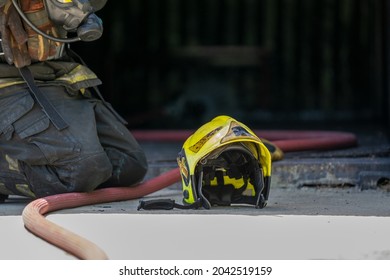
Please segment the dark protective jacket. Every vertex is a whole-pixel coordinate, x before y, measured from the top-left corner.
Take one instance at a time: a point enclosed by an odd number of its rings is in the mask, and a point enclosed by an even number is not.
[[[102,83],[95,74],[90,69],[68,56],[66,48],[63,43],[57,43],[44,38],[32,30],[27,24],[23,23],[25,29],[28,35],[27,47],[32,59],[32,64],[28,67],[32,73],[37,83],[43,82],[47,85],[62,85],[74,91],[80,90],[83,92],[85,88],[97,86]],[[54,26],[50,21],[44,7],[43,0],[38,0],[34,1],[27,1],[21,2],[21,8],[28,13],[29,20],[40,29],[53,36],[57,35],[66,36],[66,32],[60,27]],[[6,63],[4,57],[0,56],[0,89],[18,84],[24,83],[17,68]],[[8,0],[0,0],[0,7],[5,4]]]
[[[100,79],[64,44],[51,44],[45,41],[41,46],[33,43],[43,39],[41,35],[31,33],[24,27],[29,37],[29,51],[32,63],[26,67],[19,68],[8,64],[0,55],[0,200],[11,194],[32,197],[38,197],[69,192],[89,192],[98,187],[130,186],[141,181],[146,173],[148,165],[144,151],[131,134],[120,117],[101,96],[96,86],[101,84]],[[51,115],[49,108],[54,108],[65,123],[66,127],[59,127],[53,120],[59,120]],[[44,97],[43,101],[50,101],[51,107],[42,106],[37,96]],[[32,3],[42,3],[41,0],[23,0]],[[33,77],[25,74],[28,67]],[[106,2],[96,0],[96,4]],[[52,49],[58,46],[62,50]],[[1,0],[0,4],[7,1]],[[27,82],[22,78],[22,73]],[[94,90],[88,89],[94,86]],[[42,18],[37,16],[37,20]],[[48,44],[51,48],[47,49]]]

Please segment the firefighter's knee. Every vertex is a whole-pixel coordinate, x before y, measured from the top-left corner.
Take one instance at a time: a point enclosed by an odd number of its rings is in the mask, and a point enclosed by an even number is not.
[[[111,177],[113,167],[109,159],[105,153],[99,153],[99,154],[92,156],[87,157],[77,162],[73,167],[72,184],[75,192],[88,192],[93,190],[99,185],[106,180]]]

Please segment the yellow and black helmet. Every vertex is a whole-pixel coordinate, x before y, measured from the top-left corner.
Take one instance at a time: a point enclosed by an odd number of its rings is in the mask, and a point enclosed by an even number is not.
[[[270,189],[271,167],[271,154],[261,140],[245,125],[231,117],[222,115],[215,118],[201,127],[185,141],[177,159],[181,174],[183,189],[184,203],[188,205],[197,204],[207,209],[214,205],[249,204],[261,208],[266,207]]]

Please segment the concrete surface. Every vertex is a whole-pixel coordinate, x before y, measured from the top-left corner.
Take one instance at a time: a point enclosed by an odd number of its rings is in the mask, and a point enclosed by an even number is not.
[[[285,160],[273,163],[272,186],[268,206],[262,210],[251,207],[217,207],[207,210],[137,211],[138,200],[101,204],[62,210],[49,214],[47,218],[91,240],[103,248],[112,259],[245,259],[390,259],[390,169],[390,144],[384,133],[359,134],[359,146],[354,148],[323,152],[315,151],[286,154]],[[7,240],[0,250],[0,259],[73,259],[75,258],[25,231],[20,214],[30,200],[12,195],[5,203],[0,205],[0,239]],[[161,173],[176,167],[175,158],[181,147],[181,143],[167,143],[141,142],[147,153],[150,169],[146,179],[157,176]],[[142,199],[161,198],[171,198],[181,203],[181,187],[178,183]]]
[[[232,259],[275,259],[390,259],[390,244],[388,240],[390,233],[390,217],[325,216],[289,215],[226,215],[201,214],[183,215],[172,212],[165,214],[150,214],[146,215],[126,214],[111,214],[107,215],[97,214],[52,214],[48,219],[84,237],[98,245],[113,260],[151,260],[160,259],[164,260],[175,259],[184,260],[207,259],[223,260]],[[17,260],[24,259],[52,259],[63,260],[75,258],[25,231],[20,216],[0,217],[0,222],[2,226],[1,235],[8,242],[3,242],[0,258]]]

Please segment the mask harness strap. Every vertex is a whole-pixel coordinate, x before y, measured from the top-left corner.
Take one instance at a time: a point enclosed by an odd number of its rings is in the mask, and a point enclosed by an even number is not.
[[[139,204],[137,209],[138,211],[142,209],[145,210],[171,210],[175,208],[182,209],[198,209],[203,206],[204,206],[202,202],[204,202],[201,198],[197,198],[195,202],[191,204],[185,205],[183,205],[175,203],[175,200],[171,199],[158,199],[143,201],[145,200],[140,200]]]
[[[108,110],[112,112],[114,115],[122,124],[126,125],[128,124],[126,120],[121,117],[118,112],[114,109],[110,103],[106,101],[100,91],[97,86],[94,86],[93,88],[97,96]],[[77,61],[83,65],[87,67],[89,67],[87,65],[81,57],[72,49],[71,49],[69,45],[68,44],[67,53],[68,55],[72,57],[75,61]]]
[[[1,33],[0,35],[0,57],[3,57],[4,55],[3,49],[2,46],[2,42]]]
[[[32,74],[29,68],[23,67],[18,69],[21,75],[26,82],[30,90],[30,93],[34,99],[38,102],[44,112],[53,124],[58,130],[62,130],[68,127],[68,125],[60,115],[52,104],[48,99],[36,85]]]
[[[171,210],[175,208],[182,209],[197,209],[201,207],[202,203],[201,204],[201,199],[199,199],[195,202],[194,203],[189,205],[184,205],[178,204],[174,201],[176,200],[168,199],[157,199],[153,200],[149,200],[147,201],[141,200],[139,203],[137,210],[142,210],[140,209],[147,210]]]

